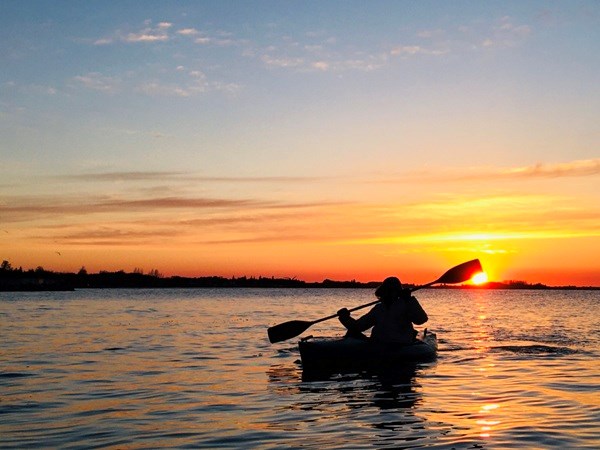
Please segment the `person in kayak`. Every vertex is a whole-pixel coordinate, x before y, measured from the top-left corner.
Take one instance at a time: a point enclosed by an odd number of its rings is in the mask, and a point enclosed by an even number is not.
[[[362,332],[372,327],[371,339],[379,342],[405,344],[410,344],[415,340],[417,333],[412,324],[421,325],[428,321],[428,316],[417,300],[407,289],[403,289],[401,282],[397,277],[387,277],[375,292],[375,296],[382,302],[375,305],[368,313],[357,319],[352,318],[347,308],[343,308],[338,311],[338,319],[348,330],[347,336],[356,337],[366,339]]]

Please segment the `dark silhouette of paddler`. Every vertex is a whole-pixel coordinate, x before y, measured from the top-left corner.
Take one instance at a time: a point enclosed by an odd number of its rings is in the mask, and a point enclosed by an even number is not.
[[[408,289],[404,289],[398,277],[387,277],[376,290],[375,295],[381,302],[375,305],[368,313],[357,319],[352,318],[347,308],[343,308],[338,311],[338,319],[348,330],[347,336],[368,339],[361,333],[372,327],[370,339],[381,343],[402,344],[409,344],[415,341],[417,333],[412,324],[421,325],[428,321],[428,316],[417,300]]]

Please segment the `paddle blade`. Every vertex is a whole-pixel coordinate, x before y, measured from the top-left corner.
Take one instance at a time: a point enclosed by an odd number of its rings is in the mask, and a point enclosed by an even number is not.
[[[472,278],[477,273],[483,272],[483,269],[479,260],[475,259],[470,261],[463,263],[450,269],[435,282],[438,283],[449,284],[460,283],[466,281]]]
[[[267,329],[269,340],[272,343],[283,341],[298,336],[311,326],[313,322],[302,321],[298,320],[291,321],[276,325]]]

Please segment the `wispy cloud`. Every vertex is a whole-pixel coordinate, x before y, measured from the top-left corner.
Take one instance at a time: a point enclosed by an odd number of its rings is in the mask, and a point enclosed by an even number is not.
[[[68,216],[81,216],[91,214],[130,214],[134,212],[166,212],[172,210],[187,210],[191,211],[233,209],[269,209],[273,210],[292,209],[308,209],[334,205],[330,202],[289,202],[276,200],[245,198],[222,198],[171,196],[151,196],[140,198],[126,198],[88,195],[79,196],[6,196],[0,204],[0,211],[3,221],[8,222],[36,221],[44,218],[53,217],[63,219]],[[166,174],[151,175],[140,175],[138,179],[155,179]],[[119,179],[117,174],[100,178],[104,181]]]
[[[223,176],[203,176],[188,172],[158,171],[118,171],[112,172],[87,173],[59,175],[52,178],[82,182],[87,182],[142,181],[188,181],[214,183],[248,183],[252,184],[259,183],[302,183],[324,181],[330,178],[311,176],[237,176],[233,177]]]
[[[26,237],[41,244],[68,246],[126,246],[187,245],[275,242],[329,240],[340,231],[334,227],[305,227],[307,221],[317,222],[323,220],[323,214],[334,215],[339,208],[344,209],[347,205],[329,202],[289,202],[278,200],[231,198],[177,197],[151,197],[135,199],[113,199],[104,197],[84,196],[58,197],[8,197],[0,206],[0,214],[7,225],[28,222]]]
[[[151,20],[146,20],[143,27],[139,30],[130,32],[116,31],[112,36],[99,38],[94,41],[94,45],[108,45],[116,42],[135,43],[145,43],[164,42],[169,40],[171,36],[169,32],[173,25],[171,22],[160,22],[157,24],[153,24]]]
[[[488,195],[464,197],[449,194],[443,199],[403,205],[387,205],[369,209],[369,213],[376,219],[370,226],[361,226],[362,236],[353,237],[340,233],[338,241],[339,245],[356,245],[377,246],[403,253],[409,253],[413,251],[457,252],[461,253],[472,252],[483,254],[503,254],[518,251],[521,245],[517,241],[557,240],[595,238],[600,236],[597,218],[600,211],[583,201],[565,196],[533,195]]]
[[[241,85],[236,83],[232,83],[215,80],[210,80],[203,71],[195,69],[188,69],[183,66],[177,66],[174,70],[173,78],[178,81],[166,81],[161,79],[157,79],[138,84],[134,89],[137,92],[152,96],[165,96],[190,97],[210,92],[222,92],[228,94],[234,94],[241,89]]]
[[[402,236],[388,236],[350,241],[348,243],[367,245],[429,245],[442,246],[462,244],[471,244],[480,251],[484,253],[507,253],[509,250],[495,248],[489,245],[499,241],[533,240],[566,239],[594,237],[600,236],[600,231],[588,230],[579,230],[575,231],[561,230],[531,230],[527,231],[515,231],[481,232],[477,231],[469,232],[447,233],[418,234]],[[487,245],[487,247],[477,247],[482,243]],[[461,251],[468,247],[460,247]],[[455,247],[448,247],[452,249]],[[485,248],[489,249],[487,252]]]
[[[211,45],[219,47],[242,46],[248,43],[244,40],[238,40],[231,37],[225,36],[211,36],[204,34],[194,39],[194,43],[202,45]]]
[[[340,230],[326,227],[305,227],[306,222],[323,220],[323,214],[345,208],[345,205],[324,203],[305,204],[282,203],[272,205],[246,205],[242,207],[226,208],[183,209],[176,212],[169,210],[162,214],[142,215],[137,211],[133,214],[108,215],[78,218],[57,223],[40,224],[29,228],[29,236],[39,242],[63,246],[129,246],[182,245],[212,245],[240,243],[287,242],[299,241],[309,242],[330,240]]]
[[[134,198],[84,195],[76,196],[21,196],[5,197],[0,205],[0,214],[6,224],[28,222],[28,236],[47,243],[57,242],[61,245],[97,246],[168,245],[228,245],[236,243],[317,242],[323,244],[384,246],[395,251],[408,252],[418,249],[425,251],[477,251],[483,253],[504,253],[514,251],[514,241],[595,237],[600,235],[597,224],[598,210],[568,197],[541,195],[497,195],[461,196],[449,194],[445,197],[412,203],[383,204],[316,201],[293,201],[278,199],[148,195]],[[179,172],[121,173],[96,174],[99,181],[131,179],[151,181],[188,176]],[[240,182],[272,182],[274,178],[232,178]],[[207,180],[218,182],[233,179],[211,177]]]
[[[406,37],[391,45],[382,43],[375,47],[365,47],[358,43],[343,45],[340,40],[323,32],[304,36],[309,39],[309,43],[302,43],[303,39],[295,39],[286,35],[281,37],[270,45],[259,49],[247,50],[245,55],[258,57],[267,67],[302,71],[340,72],[347,71],[370,71],[384,69],[398,59],[405,60],[421,57],[437,57],[452,53],[463,53],[495,47],[514,47],[528,37],[532,31],[528,25],[515,23],[510,17],[504,17],[493,23],[478,23],[460,27],[454,30],[428,29],[417,31],[411,37]]]
[[[509,169],[501,172],[501,176],[525,178],[550,177],[550,178],[565,177],[576,177],[600,175],[600,158],[599,159],[579,160],[563,163],[553,164],[545,164],[539,163],[535,165]]]
[[[120,90],[120,87],[122,83],[120,79],[103,75],[97,72],[91,72],[84,75],[75,76],[72,80],[74,84],[89,89],[96,91],[113,94]]]
[[[188,97],[206,92],[207,91],[207,87],[205,83],[198,81],[192,84],[180,85],[156,81],[150,81],[142,84],[136,87],[135,91],[150,96],[165,96]]]
[[[172,23],[166,22],[160,22],[155,26],[151,26],[151,22],[148,22],[146,27],[142,30],[138,32],[134,33],[128,33],[125,39],[128,42],[148,42],[167,41],[169,38],[168,30],[172,27]]]
[[[149,227],[141,227],[134,224],[124,224],[122,223],[118,226],[113,225],[103,226],[94,226],[86,225],[56,233],[51,233],[52,241],[62,246],[69,245],[84,246],[102,246],[139,245],[149,245],[156,244],[157,240],[171,238],[177,233],[172,229]],[[41,234],[33,237],[39,241],[44,241],[48,240],[49,229],[45,229],[45,234]]]
[[[270,44],[261,44],[237,37],[233,32],[225,30],[203,30],[193,27],[178,27],[175,23],[146,21],[139,30],[131,31],[116,30],[111,36],[98,38],[95,45],[105,45],[117,43],[162,43],[170,41],[195,43],[200,46],[233,47],[246,57],[255,59],[266,67],[305,72],[373,71],[385,68],[395,60],[404,60],[420,57],[435,57],[453,53],[501,47],[515,47],[533,32],[530,26],[516,22],[510,17],[503,17],[494,22],[479,22],[462,26],[457,29],[426,29],[415,31],[412,37],[406,37],[395,44],[381,43],[371,48],[360,42],[343,42],[333,34],[323,30],[305,33],[301,36],[295,37],[286,33],[278,36],[271,31],[268,37]],[[138,86],[138,92],[154,95],[190,96],[207,90],[208,86],[201,83],[190,84],[185,86],[153,81]],[[229,91],[239,88],[234,85],[211,86],[211,88]]]
[[[552,164],[546,163],[539,163],[528,166],[505,168],[478,167],[436,171],[423,171],[401,174],[393,176],[383,176],[371,181],[386,183],[400,183],[413,182],[417,179],[423,182],[498,181],[531,180],[547,178],[587,177],[600,175],[600,158],[580,160]]]
[[[89,196],[74,197],[74,196],[61,198],[52,196],[26,197],[6,197],[0,207],[0,212],[5,222],[14,222],[35,220],[45,217],[77,216],[98,213],[130,213],[134,211],[149,211],[180,209],[203,209],[238,208],[254,206],[267,206],[273,203],[249,199],[194,198],[182,197],[156,197],[137,199],[119,199]]]
[[[199,30],[193,27],[188,27],[176,29],[176,26],[171,22],[162,21],[155,24],[150,20],[146,20],[143,25],[139,30],[132,31],[116,30],[110,35],[96,39],[93,43],[98,46],[116,44],[116,43],[143,44],[162,43],[174,40],[177,37],[190,39],[194,43],[204,45],[209,45],[221,47],[232,46],[237,46],[247,44],[247,41],[235,38],[234,34],[226,31],[215,31],[211,33]]]
[[[420,45],[402,45],[392,49],[389,53],[393,56],[409,56],[409,57],[421,55],[430,55],[434,56],[446,54],[450,51],[445,48],[441,48],[433,49],[427,48]]]
[[[16,91],[28,94],[43,96],[54,96],[59,92],[57,88],[53,86],[48,85],[36,84],[24,84],[16,82],[11,80],[0,84],[0,90],[5,91]],[[4,102],[0,102],[0,108],[5,107],[7,104]]]
[[[177,34],[187,36],[194,36],[200,33],[199,32],[197,29],[193,28],[182,28],[184,29],[179,29],[177,32]]]
[[[509,16],[504,16],[492,24],[486,23],[477,23],[465,25],[459,27],[458,44],[462,39],[464,48],[479,49],[504,48],[511,48],[520,44],[531,35],[533,29],[529,25],[515,22],[513,18]]]
[[[182,65],[172,69],[168,82],[164,79],[166,75],[164,71],[159,74],[155,80],[141,81],[131,73],[124,78],[109,76],[96,72],[91,72],[86,74],[73,77],[70,84],[72,88],[82,88],[109,94],[113,94],[125,91],[143,94],[149,96],[184,97],[190,97],[210,92],[220,92],[230,95],[235,94],[243,87],[239,84],[209,79],[201,70],[187,70]]]
[[[102,181],[106,182],[123,181],[143,181],[166,180],[170,180],[177,179],[185,174],[182,172],[156,171],[147,171],[143,172],[139,171],[120,171],[118,172],[110,172],[62,175],[54,177],[56,179],[71,180],[79,182],[93,182]]]

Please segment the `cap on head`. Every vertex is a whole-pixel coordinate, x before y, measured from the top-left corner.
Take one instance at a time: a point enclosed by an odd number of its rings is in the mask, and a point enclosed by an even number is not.
[[[381,298],[397,297],[401,294],[402,290],[402,285],[400,281],[397,277],[387,277],[383,282],[376,290],[375,293],[376,297]]]

